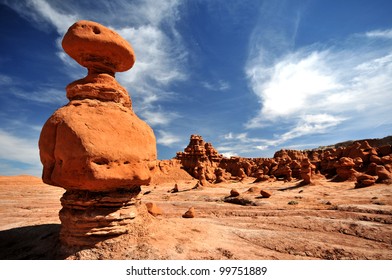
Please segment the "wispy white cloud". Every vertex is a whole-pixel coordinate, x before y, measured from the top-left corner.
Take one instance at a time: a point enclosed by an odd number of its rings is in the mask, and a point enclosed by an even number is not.
[[[33,18],[39,16],[44,20],[54,25],[57,30],[58,34],[64,34],[68,29],[79,17],[75,14],[66,14],[59,11],[52,7],[47,1],[41,0],[32,0],[28,3],[30,3],[32,7],[37,13],[37,15],[32,14]]]
[[[0,73],[0,86],[4,86],[4,89],[0,91],[0,94],[11,94],[16,97],[26,100],[33,101],[39,103],[53,104],[62,105],[66,104],[68,101],[65,95],[64,89],[57,89],[52,85],[37,85],[32,89],[27,80],[26,82],[23,78],[17,77],[13,77],[6,75]]]
[[[132,97],[135,97],[135,102],[141,107],[135,109],[143,115],[142,112],[149,111],[151,116],[155,110],[157,102],[171,97],[172,93],[165,90],[172,83],[186,79],[187,77],[182,65],[186,56],[186,52],[182,46],[179,38],[173,40],[168,36],[158,27],[150,25],[145,25],[137,28],[131,27],[116,30],[133,45],[136,55],[136,62],[134,66],[130,71],[123,73],[117,73],[118,81],[131,91]],[[159,119],[153,122],[159,124]]]
[[[275,140],[265,139],[257,137],[251,137],[246,133],[238,133],[228,132],[230,133],[220,136],[220,145],[217,146],[217,151],[227,157],[239,155],[243,156],[247,154],[254,154],[259,152],[268,150],[272,146],[277,145],[279,141]]]
[[[224,157],[228,158],[232,157],[237,156],[239,155],[237,153],[229,152],[224,152],[222,153],[221,153]]]
[[[47,87],[41,87],[37,90],[38,89],[34,90],[31,91],[15,87],[13,87],[9,89],[14,96],[27,100],[33,101],[39,103],[55,104],[60,105],[64,105],[69,102],[65,95],[65,91],[63,90],[56,89]]]
[[[286,132],[279,136],[279,140],[275,140],[275,145],[284,143],[289,140],[300,137],[308,135],[324,133],[329,129],[334,127],[344,121],[345,119],[326,114],[319,114],[317,115],[304,115],[298,123],[290,130]]]
[[[34,166],[40,167],[41,165],[39,158],[38,145],[38,138],[31,139],[19,137],[0,129],[0,146],[2,147],[0,150],[0,159],[5,159],[9,161],[15,161]]]
[[[364,34],[368,37],[373,38],[381,38],[392,39],[392,29],[388,29],[384,30],[378,30],[370,31]]]
[[[330,74],[331,70],[327,69],[323,60],[327,53],[312,52],[307,57],[300,57],[300,54],[290,55],[277,63],[270,69],[265,69],[263,65],[257,64],[247,69],[247,75],[250,79],[253,91],[260,99],[262,104],[261,115],[263,120],[276,120],[277,118],[290,116],[298,114],[310,105],[310,101],[320,98],[334,90],[340,88],[340,86],[332,75]],[[257,127],[261,125],[260,118],[255,118],[246,127],[251,128]],[[264,76],[260,77],[260,75],[264,75],[267,71],[271,74],[267,82]]]
[[[202,86],[207,89],[213,91],[225,91],[229,89],[230,89],[230,84],[227,82],[223,80],[219,80],[216,82],[205,82],[207,81],[202,82]]]
[[[59,50],[57,54],[67,68],[71,68],[70,76],[75,79],[75,73],[81,74],[76,65],[61,49],[61,38],[70,26],[77,20],[86,19],[97,21],[115,30],[133,45],[136,55],[136,63],[130,71],[117,74],[119,82],[125,86],[131,94],[135,105],[135,110],[151,118],[157,109],[157,102],[166,98],[171,95],[166,89],[173,83],[188,78],[183,66],[187,53],[183,46],[181,37],[176,29],[175,24],[179,18],[179,8],[181,4],[179,0],[155,1],[150,0],[142,1],[131,1],[121,0],[113,2],[96,0],[94,4],[81,1],[59,1],[33,0],[31,1],[6,1],[6,3],[20,14],[35,23],[37,27],[48,24],[54,27],[59,34],[59,38],[56,43]],[[167,124],[171,119],[166,118],[165,120],[153,120],[152,125]],[[163,108],[158,109],[163,112]]]
[[[350,38],[339,46],[335,45],[324,46],[320,44],[292,51],[275,59],[273,63],[266,62],[264,58],[265,49],[261,48],[259,54],[250,57],[245,69],[251,89],[256,96],[260,104],[260,108],[256,115],[245,124],[245,129],[253,129],[273,126],[279,123],[285,131],[274,137],[272,145],[280,145],[292,139],[308,135],[313,135],[330,132],[341,126],[346,126],[346,130],[355,130],[368,129],[381,120],[389,119],[390,109],[392,105],[392,82],[390,78],[392,74],[392,40],[387,44],[379,44],[374,40],[389,38],[389,31],[369,32],[355,44],[351,44]]]
[[[3,86],[5,85],[9,85],[13,83],[13,81],[11,77],[7,75],[1,74],[0,72],[0,86],[3,85]]]
[[[36,24],[37,28],[42,29],[48,29],[48,23],[55,27],[57,31],[62,35],[69,27],[72,24],[76,21],[78,17],[76,13],[68,14],[56,8],[57,1],[50,1],[50,5],[48,1],[42,0],[23,0],[19,1],[5,0],[3,2],[15,10],[22,16],[28,20]]]
[[[182,140],[181,138],[169,132],[161,130],[158,130],[157,141],[158,144],[170,147],[175,143],[181,142]]]
[[[148,110],[140,112],[140,114],[147,123],[153,126],[166,126],[175,119],[179,117],[176,113],[172,112],[160,111],[159,109],[156,111]]]

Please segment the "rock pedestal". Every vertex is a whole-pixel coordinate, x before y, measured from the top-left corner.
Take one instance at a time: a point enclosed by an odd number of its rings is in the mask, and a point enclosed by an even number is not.
[[[335,163],[336,171],[338,176],[337,180],[341,181],[352,180],[352,181],[356,180],[356,176],[358,172],[356,172],[354,168],[355,164],[352,158],[346,157],[342,157]]]
[[[206,143],[201,136],[197,135],[191,135],[189,144],[184,150],[184,152],[177,152],[176,159],[180,160],[181,163],[186,171],[192,176],[200,181],[200,184],[204,186],[208,184],[208,182],[212,183],[217,179],[216,177],[215,170],[218,166],[223,156],[218,153],[212,145],[211,143]]]
[[[312,173],[312,168],[314,168],[314,167],[308,158],[306,158],[301,161],[301,177],[303,180],[303,184],[309,184],[311,183]]]
[[[91,246],[105,239],[127,233],[132,230],[132,224],[137,216],[140,208],[140,199],[139,195],[140,189],[136,187],[135,189],[119,189],[114,191],[104,192],[95,192],[83,190],[70,190],[65,192],[61,199],[62,208],[59,214],[62,225],[60,233],[60,239],[68,245],[77,246]]]
[[[156,141],[152,129],[133,112],[131,100],[126,90],[115,79],[115,73],[130,69],[135,61],[133,50],[129,43],[113,31],[97,23],[89,21],[79,21],[70,27],[63,39],[62,44],[65,52],[89,70],[87,76],[68,85],[66,89],[69,103],[55,112],[44,125],[39,139],[40,156],[43,167],[43,182],[67,189],[61,200],[63,208],[59,213],[62,224],[60,235],[61,241],[67,245],[76,246],[92,245],[101,240],[132,231],[132,226],[140,211],[147,211],[144,205],[142,206],[139,198],[140,186],[148,184],[151,179],[151,169],[155,166],[156,154]]]

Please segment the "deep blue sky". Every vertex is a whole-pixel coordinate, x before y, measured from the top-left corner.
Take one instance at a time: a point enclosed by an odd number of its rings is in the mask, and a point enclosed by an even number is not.
[[[153,127],[157,140],[159,159],[172,158],[188,144],[190,134],[200,134],[226,156],[269,157],[280,148],[305,149],[352,139],[377,138],[392,135],[392,0],[280,1],[209,1],[205,0],[173,1],[66,1],[54,0],[8,1],[0,0],[0,175],[25,174],[40,175],[41,171],[37,143],[42,125],[56,109],[66,104],[65,85],[86,75],[86,70],[70,59],[59,47],[62,37],[70,25],[81,19],[93,20],[116,30],[133,45],[137,59],[134,69],[117,75],[117,79],[130,93],[136,113]]]

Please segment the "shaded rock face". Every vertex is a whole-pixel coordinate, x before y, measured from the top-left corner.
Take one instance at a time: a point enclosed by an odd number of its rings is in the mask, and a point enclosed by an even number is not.
[[[156,140],[152,129],[134,113],[130,97],[125,89],[115,79],[115,72],[126,71],[133,66],[135,59],[132,47],[115,32],[97,23],[88,21],[79,21],[70,27],[62,42],[64,50],[81,65],[88,68],[88,76],[69,84],[66,89],[69,103],[55,112],[44,125],[39,139],[40,156],[43,167],[43,181],[48,184],[61,187],[67,190],[61,200],[63,208],[60,213],[62,223],[61,240],[68,245],[91,245],[91,236],[105,237],[122,234],[128,232],[133,219],[137,217],[138,211],[144,211],[138,198],[140,186],[148,184],[151,179],[151,173],[156,164]]]

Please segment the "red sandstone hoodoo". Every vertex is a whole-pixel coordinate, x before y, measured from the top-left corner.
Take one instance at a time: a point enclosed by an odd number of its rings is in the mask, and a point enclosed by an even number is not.
[[[109,237],[126,233],[132,230],[132,224],[138,222],[138,212],[147,210],[140,204],[140,186],[148,184],[151,179],[151,169],[156,165],[156,140],[152,129],[133,112],[131,100],[126,90],[115,79],[115,73],[129,70],[135,62],[135,56],[131,45],[115,32],[97,23],[83,20],[72,25],[64,36],[62,44],[64,51],[89,71],[87,76],[68,85],[66,89],[69,103],[55,112],[44,125],[39,140],[40,156],[43,167],[43,182],[66,189],[61,201],[63,207],[59,214],[62,223],[60,238],[63,243],[74,246],[90,245]]]
[[[249,158],[235,157],[225,158],[214,149],[211,143],[206,143],[200,135],[191,135],[189,144],[183,152],[178,152],[173,161],[181,165],[190,175],[199,180],[201,185],[224,182],[229,179],[242,181],[245,177],[255,177],[254,183],[265,181],[282,180],[288,181],[301,180],[300,184],[305,185],[311,184],[313,180],[324,176],[335,181],[357,181],[356,187],[366,187],[378,183],[392,184],[392,149],[390,145],[392,138],[361,140],[337,148],[317,149],[309,151],[287,150],[283,149],[276,152],[273,158]]]

